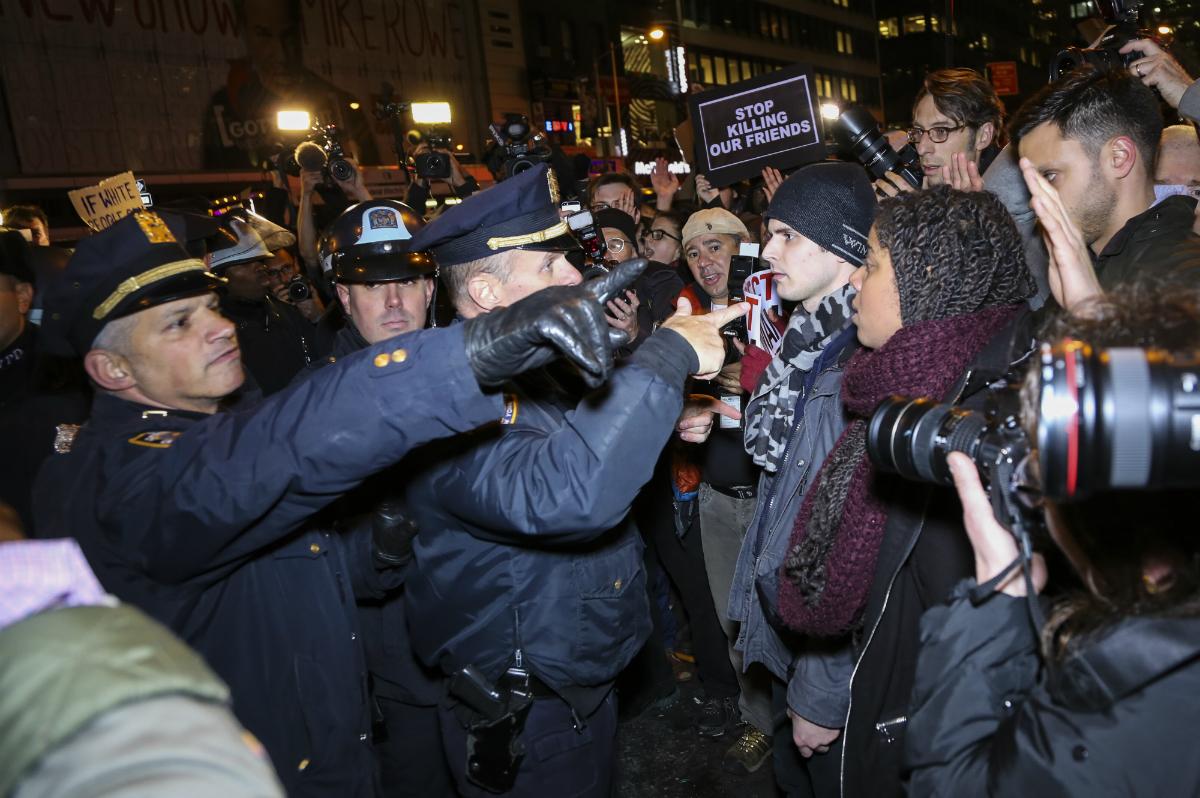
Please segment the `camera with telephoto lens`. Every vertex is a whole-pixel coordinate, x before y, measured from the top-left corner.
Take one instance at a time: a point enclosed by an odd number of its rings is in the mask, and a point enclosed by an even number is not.
[[[297,177],[302,170],[322,172],[327,182],[352,180],[356,171],[354,165],[346,158],[340,139],[340,132],[336,125],[315,126],[313,132],[295,148],[289,161],[284,167],[285,171]]]
[[[550,160],[551,151],[532,130],[528,118],[521,114],[508,113],[503,123],[494,123],[489,126],[489,132],[497,146],[486,163],[499,180],[507,179],[539,164]]]
[[[864,108],[857,107],[846,110],[833,125],[835,138],[842,150],[849,153],[865,167],[873,180],[883,179],[888,171],[901,175],[914,188],[922,188],[923,174],[918,153],[911,143],[906,144],[898,152],[892,148],[871,113]]]
[[[1159,490],[1200,486],[1200,352],[1172,353],[1157,349],[1125,348],[1095,349],[1081,341],[1068,339],[1056,345],[1041,344],[1039,355],[1036,442],[1030,441],[1020,421],[1019,394],[1011,389],[997,395],[999,412],[985,414],[924,399],[892,397],[880,404],[870,420],[867,438],[868,453],[875,467],[919,481],[953,484],[946,457],[956,450],[971,457],[987,484],[995,474],[1010,474],[1010,483],[1001,487],[1015,492],[1026,508],[1035,506],[1038,495],[1064,503],[1109,490]]]
[[[1118,51],[1129,41],[1141,38],[1151,38],[1151,33],[1138,29],[1139,0],[1095,0],[1102,17],[1109,26],[1101,35],[1097,47],[1091,48],[1068,47],[1058,52],[1050,66],[1050,81],[1054,81],[1063,75],[1088,63],[1105,70],[1127,67],[1136,60],[1143,57],[1143,53],[1136,50],[1123,54]]]
[[[414,170],[417,177],[425,179],[449,179],[452,173],[451,156],[446,152],[441,152],[437,150],[448,150],[451,145],[451,136],[432,133],[419,134],[418,142],[427,145],[427,150],[413,157]]]

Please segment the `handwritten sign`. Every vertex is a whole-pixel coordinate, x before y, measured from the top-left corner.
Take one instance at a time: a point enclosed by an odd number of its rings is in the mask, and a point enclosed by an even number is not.
[[[125,172],[101,181],[98,185],[70,191],[69,196],[78,216],[94,231],[102,231],[131,212],[145,207],[137,181],[132,172]]]
[[[781,333],[766,317],[767,311],[773,309],[779,314],[781,307],[781,301],[774,289],[772,272],[768,270],[752,273],[744,282],[743,291],[744,300],[750,304],[750,311],[747,317],[747,329],[750,342],[762,349],[775,354],[782,339]]]
[[[798,65],[730,85],[692,95],[689,101],[695,139],[696,171],[705,175],[713,186],[726,186],[739,180],[758,175],[765,166],[786,169],[825,158],[820,120],[817,114],[818,103],[809,66]]]

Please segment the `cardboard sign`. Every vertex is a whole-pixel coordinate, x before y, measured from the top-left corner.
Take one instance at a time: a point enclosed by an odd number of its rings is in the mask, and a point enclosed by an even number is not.
[[[742,179],[758,175],[765,166],[785,169],[823,159],[825,152],[818,109],[819,105],[808,65],[798,64],[785,69],[693,95],[689,103],[695,138],[696,171],[705,175],[713,186],[723,187]]]
[[[142,209],[144,205],[138,183],[132,172],[125,172],[101,181],[98,185],[70,191],[69,196],[78,215],[91,229],[98,232],[105,229],[131,212]]]
[[[743,289],[743,299],[751,305],[747,320],[747,328],[749,341],[765,351],[775,354],[782,340],[781,332],[766,318],[766,312],[773,308],[778,315],[781,308],[781,301],[774,289],[772,272],[768,269],[751,274],[745,281]]]

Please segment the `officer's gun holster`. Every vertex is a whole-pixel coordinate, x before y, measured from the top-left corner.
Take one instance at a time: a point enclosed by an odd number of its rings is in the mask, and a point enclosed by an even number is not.
[[[450,694],[472,710],[472,719],[468,725],[467,777],[473,783],[490,792],[501,793],[512,790],[520,764],[525,754],[525,747],[519,739],[534,700],[529,688],[529,673],[516,668],[508,670],[499,690],[472,666],[467,666],[453,675],[450,685]]]

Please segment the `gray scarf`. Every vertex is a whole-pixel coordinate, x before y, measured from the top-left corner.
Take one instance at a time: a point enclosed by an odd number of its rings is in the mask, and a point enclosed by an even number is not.
[[[857,292],[851,284],[847,285],[825,297],[811,314],[798,305],[790,319],[778,353],[767,367],[748,403],[744,423],[745,434],[744,445],[756,464],[772,474],[777,470],[783,457],[798,403],[802,398],[806,376],[829,343],[849,321],[854,312],[849,303]]]

